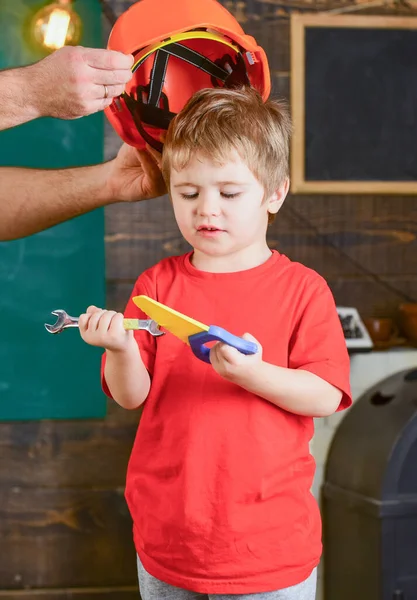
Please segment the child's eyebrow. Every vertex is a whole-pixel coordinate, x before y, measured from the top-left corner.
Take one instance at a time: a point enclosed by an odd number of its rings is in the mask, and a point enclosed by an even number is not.
[[[219,181],[215,183],[218,185],[234,185],[243,186],[247,186],[248,184],[247,182],[237,181]]]
[[[250,185],[246,182],[232,181],[218,181],[214,183],[216,184],[214,185],[232,185],[243,186],[247,186]],[[196,187],[198,188],[199,186],[198,184],[189,182],[180,182],[173,185],[174,188],[183,187],[183,186]]]

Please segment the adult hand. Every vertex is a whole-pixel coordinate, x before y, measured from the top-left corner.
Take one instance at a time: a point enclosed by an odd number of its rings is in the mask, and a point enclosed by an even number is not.
[[[161,155],[151,148],[140,150],[134,148],[126,144],[123,144],[114,160],[108,163],[108,173],[107,184],[109,191],[109,196],[115,200],[124,201],[139,201],[157,197],[166,193],[166,187],[160,169]]]
[[[133,63],[133,57],[113,50],[85,48],[80,46],[74,47],[67,46],[57,50],[44,59],[25,69],[30,80],[30,96],[27,100],[34,104],[39,116],[50,116],[62,119],[74,119],[94,113],[101,110],[110,105],[114,97],[123,93],[125,85],[132,77],[131,67]]]
[[[119,202],[138,201],[161,196],[166,190],[159,165],[161,156],[151,149],[139,151],[123,144],[116,158],[106,163],[85,167],[46,170],[40,169],[10,168],[6,167],[0,168],[0,240],[5,241],[27,236],[100,207]]]

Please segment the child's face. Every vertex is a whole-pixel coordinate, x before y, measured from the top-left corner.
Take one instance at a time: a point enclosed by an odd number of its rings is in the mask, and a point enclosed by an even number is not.
[[[262,185],[236,153],[226,164],[219,165],[202,156],[197,154],[184,169],[177,171],[172,168],[170,176],[170,191],[176,220],[183,236],[197,253],[211,257],[233,255],[251,256],[252,262],[257,253],[265,255],[268,212],[277,213],[285,197],[287,188],[286,184],[269,198],[264,199],[265,191]]]

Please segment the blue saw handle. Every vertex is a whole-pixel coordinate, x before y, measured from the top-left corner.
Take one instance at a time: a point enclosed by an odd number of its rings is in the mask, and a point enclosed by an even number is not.
[[[234,335],[222,328],[217,326],[210,326],[208,331],[205,331],[189,336],[188,340],[194,354],[200,359],[205,362],[210,363],[210,348],[204,345],[211,341],[219,341],[235,348],[245,355],[254,354],[258,351],[258,347],[255,343]]]

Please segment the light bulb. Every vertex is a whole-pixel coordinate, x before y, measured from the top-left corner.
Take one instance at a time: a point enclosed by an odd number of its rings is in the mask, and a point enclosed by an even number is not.
[[[34,16],[32,20],[32,30],[35,41],[43,47],[51,50],[55,50],[66,45],[76,45],[80,41],[82,28],[81,20],[78,14],[72,9],[71,2],[67,0],[59,0],[40,9]]]

